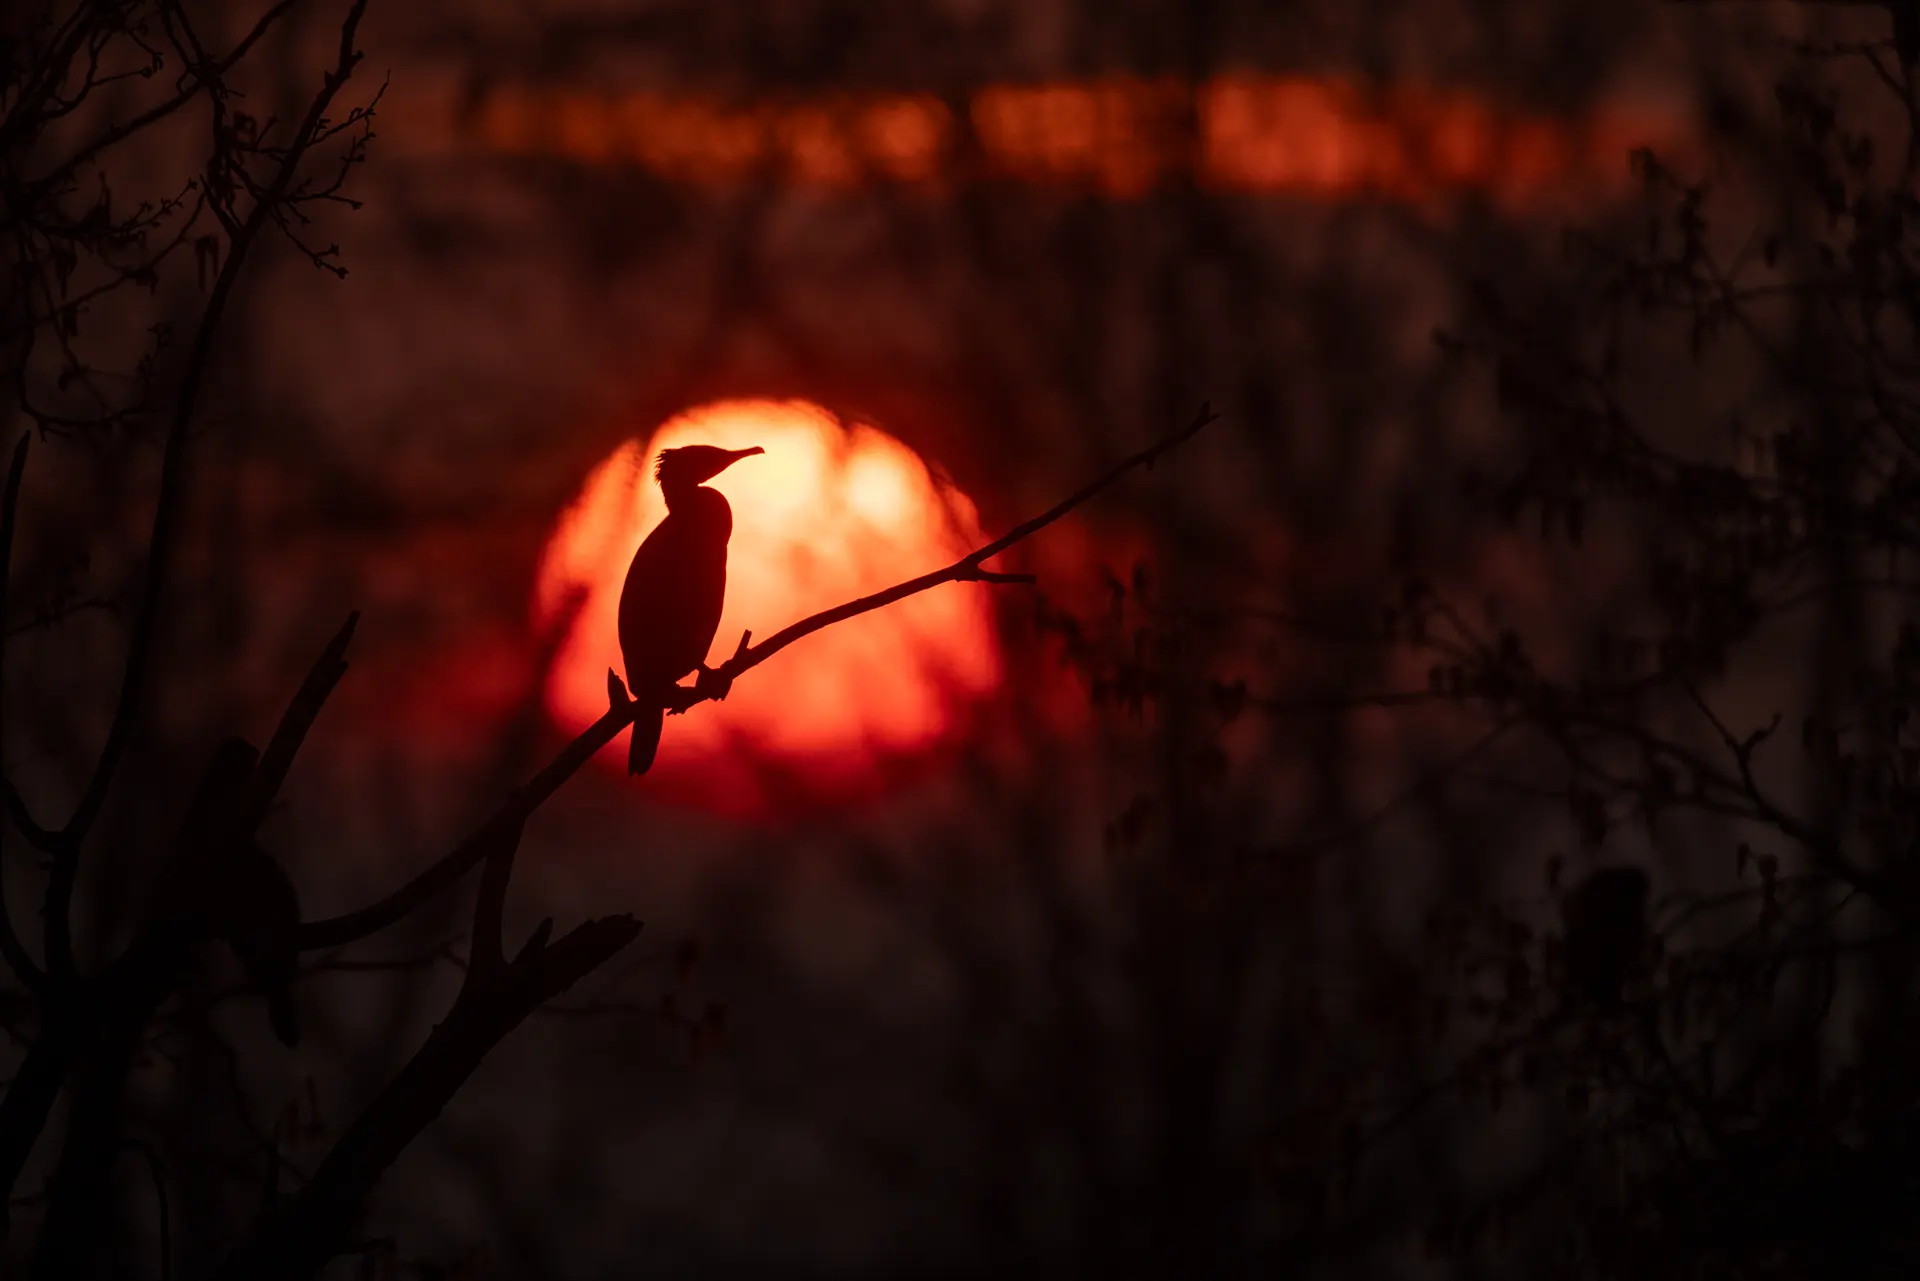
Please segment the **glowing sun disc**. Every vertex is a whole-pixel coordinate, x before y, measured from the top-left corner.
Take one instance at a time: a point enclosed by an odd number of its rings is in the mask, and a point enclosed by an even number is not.
[[[762,638],[803,617],[950,563],[982,541],[975,506],[907,446],[868,424],[847,425],[805,401],[733,401],[696,408],[666,422],[648,440],[625,443],[591,473],[549,540],[538,577],[535,613],[542,623],[556,619],[576,592],[579,609],[557,652],[546,704],[559,726],[575,733],[605,713],[607,668],[623,673],[616,623],[619,595],[633,550],[666,513],[652,476],[652,459],[662,450],[701,442],[733,449],[759,444],[766,453],[737,463],[710,483],[729,499],[734,515],[725,605],[709,662],[724,661],[747,628]],[[729,808],[759,809],[768,774],[830,791],[859,786],[899,760],[950,744],[964,732],[966,708],[997,686],[1001,671],[986,588],[953,583],[808,635],[739,680],[725,702],[704,704],[668,720],[651,779],[686,786],[703,798],[735,801]],[[599,759],[625,767],[624,734]]]

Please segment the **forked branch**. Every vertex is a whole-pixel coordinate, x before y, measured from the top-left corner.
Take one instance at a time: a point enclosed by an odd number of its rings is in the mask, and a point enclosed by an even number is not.
[[[281,720],[255,771],[247,826],[250,831],[258,828],[276,798],[296,756],[322,707],[347,670],[345,656],[360,615],[354,611],[315,663]]]
[[[268,1276],[304,1281],[318,1274],[336,1256],[379,1178],[412,1140],[436,1118],[493,1049],[538,1008],[611,959],[640,935],[641,923],[623,914],[588,920],[554,942],[551,918],[541,922],[528,940],[509,960],[501,933],[505,899],[525,820],[505,811],[473,840],[484,866],[473,914],[471,962],[452,1008],[396,1078],[348,1126],[303,1188],[268,1209],[218,1275],[225,1281]]]

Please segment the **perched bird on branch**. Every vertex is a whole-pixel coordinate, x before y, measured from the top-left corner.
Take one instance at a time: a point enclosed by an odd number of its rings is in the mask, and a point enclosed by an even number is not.
[[[717,629],[725,594],[727,550],[733,517],[725,497],[703,484],[739,459],[765,452],[758,446],[736,451],[700,445],[667,450],[658,455],[655,475],[665,497],[668,515],[639,546],[625,580],[618,610],[618,629],[630,692],[638,707],[632,728],[629,757],[629,774],[642,774],[654,763],[670,688],[688,673],[701,669]]]

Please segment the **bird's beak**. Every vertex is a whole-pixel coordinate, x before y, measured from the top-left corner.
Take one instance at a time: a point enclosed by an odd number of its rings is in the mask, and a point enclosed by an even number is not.
[[[755,446],[729,452],[729,458],[724,466],[729,466],[743,458],[750,456],[764,454],[763,447]]]

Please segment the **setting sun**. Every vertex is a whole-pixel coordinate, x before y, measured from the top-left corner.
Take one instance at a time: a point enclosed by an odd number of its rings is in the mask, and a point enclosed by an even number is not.
[[[606,710],[606,671],[622,669],[615,617],[624,574],[637,546],[666,513],[650,464],[660,450],[699,443],[766,450],[712,480],[734,509],[725,605],[709,663],[723,662],[747,629],[761,638],[800,618],[949,563],[982,541],[974,505],[907,446],[869,425],[845,423],[805,402],[740,401],[701,407],[671,419],[645,441],[630,440],[595,469],[555,528],[539,573],[536,612],[542,624],[557,620],[576,592],[579,607],[557,653],[547,706],[568,732],[586,727]],[[735,810],[763,810],[773,789],[799,789],[814,797],[857,790],[891,765],[951,743],[963,730],[966,708],[995,686],[1000,673],[987,588],[956,583],[812,634],[742,678],[726,699],[668,719],[652,778],[685,797]],[[609,764],[624,762],[624,736],[602,755]]]

